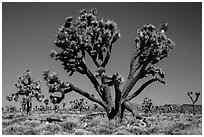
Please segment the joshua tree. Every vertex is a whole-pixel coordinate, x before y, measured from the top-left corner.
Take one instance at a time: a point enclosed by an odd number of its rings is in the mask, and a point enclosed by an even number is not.
[[[32,107],[32,98],[36,98],[39,102],[40,101],[45,97],[41,93],[40,81],[35,81],[31,78],[31,74],[30,70],[26,70],[23,75],[21,75],[18,79],[18,83],[15,84],[15,85],[18,90],[17,92],[11,94],[6,97],[8,101],[13,101],[11,100],[18,101],[19,97],[22,96],[23,98],[21,102],[22,106],[22,110],[25,110],[25,108],[28,114],[31,111]]]
[[[121,119],[122,119],[125,108],[138,118],[140,118],[130,105],[130,101],[142,92],[147,86],[156,81],[165,84],[165,81],[161,80],[164,78],[164,72],[159,68],[153,66],[168,56],[168,54],[174,46],[174,42],[165,35],[167,28],[167,24],[162,25],[158,28],[151,24],[145,25],[140,29],[138,31],[139,36],[135,40],[135,50],[131,59],[128,77],[122,88],[121,85],[123,81],[123,77],[118,72],[110,76],[106,74],[106,66],[110,58],[113,45],[121,36],[116,23],[110,20],[104,21],[103,19],[99,19],[96,15],[97,13],[96,9],[92,9],[89,13],[85,9],[80,11],[79,17],[74,22],[72,17],[68,17],[63,25],[59,29],[55,43],[55,46],[62,50],[58,51],[51,51],[50,56],[56,60],[61,61],[64,70],[71,76],[76,72],[86,76],[93,85],[94,89],[100,98],[96,97],[96,95],[92,95],[69,82],[61,81],[55,73],[51,73],[47,70],[42,71],[50,93],[60,92],[62,96],[55,99],[59,103],[63,100],[66,94],[72,91],[78,93],[103,107],[107,113],[107,115],[110,120],[114,118],[119,114]],[[149,79],[137,90],[130,94],[134,86],[138,81],[147,77],[148,75],[152,75],[154,77]],[[91,58],[97,69],[95,74],[90,70],[85,61],[87,55]],[[115,98],[112,98],[112,92],[115,92]],[[111,90],[113,85],[114,91]]]
[[[65,101],[63,102],[62,103],[63,110],[65,110],[65,107],[67,103]]]
[[[187,94],[190,98],[192,102],[193,110],[193,116],[195,113],[195,104],[197,101],[200,95],[200,92],[197,92],[195,93],[196,97],[194,101],[193,96],[193,92],[188,92]]]
[[[77,100],[79,99],[77,99],[73,101],[70,101],[71,107],[71,108],[75,110],[79,110],[81,113],[83,109],[84,111],[86,108],[87,101],[86,103],[83,98],[81,99]]]
[[[20,110],[25,111],[26,111],[26,98],[24,97],[23,97],[21,102],[20,100],[21,106],[22,109]]]
[[[48,110],[49,99],[46,98],[46,100],[45,98],[43,102],[45,103],[45,109]]]
[[[144,112],[144,113],[148,113],[148,112],[152,113],[153,105],[152,100],[146,97],[145,97],[142,104],[142,108]]]

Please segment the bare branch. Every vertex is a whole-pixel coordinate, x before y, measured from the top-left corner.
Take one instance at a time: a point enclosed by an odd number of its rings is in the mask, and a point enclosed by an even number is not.
[[[110,54],[110,51],[106,53],[106,56],[102,64],[101,63],[101,67],[105,67],[107,64],[109,60],[111,52]]]
[[[196,98],[194,102],[195,103],[196,103],[200,95],[200,92],[196,92]]]

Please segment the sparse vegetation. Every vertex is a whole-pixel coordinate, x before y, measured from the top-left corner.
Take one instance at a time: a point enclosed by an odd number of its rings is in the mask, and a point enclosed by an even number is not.
[[[202,135],[202,114],[197,114],[193,115],[177,113],[163,113],[161,114],[153,113],[145,118],[148,123],[149,124],[145,127],[139,126],[138,120],[134,119],[129,112],[124,112],[124,119],[122,123],[118,122],[117,120],[113,120],[109,121],[108,117],[104,117],[100,115],[94,116],[96,115],[86,117],[87,113],[75,113],[75,111],[68,113],[64,111],[56,113],[52,111],[52,113],[44,111],[48,113],[37,112],[33,112],[32,115],[23,115],[19,112],[20,113],[14,113],[9,112],[3,113],[2,118],[2,134],[5,135],[162,135],[160,134],[167,135]],[[55,122],[49,123],[46,121],[40,121],[48,118],[46,117],[51,117],[56,118],[63,119],[63,122]]]

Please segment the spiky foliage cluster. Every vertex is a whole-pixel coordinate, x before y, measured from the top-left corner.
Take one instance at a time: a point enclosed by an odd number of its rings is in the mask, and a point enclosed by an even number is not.
[[[65,93],[67,93],[71,91],[71,85],[70,83],[59,80],[57,75],[56,73],[52,73],[52,75],[48,70],[44,70],[43,72],[43,76],[46,82],[47,87],[48,86],[50,94],[51,93],[59,92],[61,93],[61,97],[59,97],[51,95],[50,96],[51,103],[55,104],[59,104],[64,98],[65,97]]]
[[[130,63],[130,69],[127,82],[126,83],[123,89],[125,93],[124,94],[123,96],[126,97],[137,81],[146,77],[151,74],[154,78],[149,80],[145,83],[133,94],[128,97],[128,100],[130,100],[137,96],[144,88],[150,84],[155,81],[165,84],[165,81],[162,79],[165,77],[165,73],[163,72],[161,68],[157,68],[153,66],[163,59],[167,57],[168,57],[169,52],[175,47],[175,43],[169,38],[166,35],[166,31],[168,30],[167,23],[165,24],[159,26],[161,27],[157,28],[151,24],[145,25],[140,29],[138,31],[139,36],[137,37],[136,37],[135,41],[136,49],[133,55],[132,59]]]
[[[200,92],[197,92],[195,93],[196,97],[197,98],[193,99],[193,92],[188,92],[187,94],[190,98],[192,102],[193,108],[193,114],[195,114],[195,104],[197,101],[200,95]]]
[[[70,101],[72,111],[73,110],[79,110],[80,112],[84,110],[87,110],[88,109],[86,105],[87,105],[87,103],[82,97],[81,99],[77,99],[72,101]]]
[[[135,41],[136,43],[136,48],[139,56],[140,56],[138,61],[141,63],[145,62],[148,59],[151,64],[155,64],[157,63],[164,58],[168,56],[168,52],[171,51],[174,46],[175,45],[173,41],[166,36],[165,33],[167,30],[167,23],[165,24],[160,26],[160,27],[158,30],[154,25],[148,24],[150,25],[144,25],[143,28],[138,30],[138,32],[139,36],[137,37]]]
[[[41,88],[40,81],[34,81],[31,76],[31,72],[30,70],[26,70],[23,75],[21,75],[18,79],[18,83],[15,84],[15,85],[18,90],[17,92],[11,94],[6,97],[8,101],[13,101],[11,100],[18,101],[19,97],[21,96],[23,97],[22,104],[27,104],[24,106],[29,107],[27,102],[31,103],[32,102],[32,98],[36,98],[37,100],[37,101],[41,102],[44,97],[44,96],[41,91]]]
[[[47,98],[46,97],[43,101],[43,102],[45,105],[46,110],[48,110],[49,99]]]
[[[7,96],[7,100],[12,101],[12,100],[17,101],[18,101],[19,97],[21,96],[25,96],[29,99],[33,98],[34,96],[38,101],[42,101],[41,100],[43,97],[41,90],[41,88],[40,81],[36,81],[32,80],[31,75],[31,74],[30,70],[26,70],[25,73],[18,78],[18,83],[15,84],[15,85],[18,90],[16,93],[12,93],[12,94]]]
[[[55,41],[55,45],[61,49],[63,50],[59,52],[51,51],[50,56],[55,58],[56,60],[60,60],[62,63],[63,68],[68,72],[70,72],[70,76],[76,71],[81,72],[79,73],[84,73],[84,71],[80,64],[81,64],[82,59],[85,58],[85,53],[87,52],[93,60],[95,64],[99,67],[100,66],[104,67],[106,65],[111,53],[112,46],[113,44],[120,36],[119,30],[117,28],[117,24],[113,21],[107,20],[109,21],[105,21],[102,19],[98,19],[96,16],[97,12],[96,9],[92,9],[89,13],[85,9],[80,11],[80,15],[75,22],[74,20],[73,22],[73,18],[71,17],[66,18],[66,21],[63,26],[60,27],[59,30],[57,37],[57,41]]]
[[[142,111],[143,109],[144,113],[148,113],[148,112],[152,113],[153,106],[154,106],[151,99],[150,99],[146,97],[145,97],[142,104]]]
[[[97,79],[101,79],[101,83],[109,86],[113,86],[114,84],[119,85],[121,85],[124,81],[124,79],[122,75],[118,73],[118,72],[112,75],[113,76],[108,76],[106,73],[106,72],[105,68],[101,67],[96,71],[95,72],[95,76]]]

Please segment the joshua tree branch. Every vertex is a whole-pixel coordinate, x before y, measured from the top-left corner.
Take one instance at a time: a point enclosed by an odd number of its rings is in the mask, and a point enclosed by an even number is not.
[[[197,94],[196,92],[196,100],[195,98],[194,103],[196,103],[200,95],[199,91]]]
[[[104,60],[101,66],[101,67],[105,67],[107,64],[109,60],[111,52],[110,54],[110,51],[108,51]]]
[[[107,109],[107,106],[101,101],[94,96],[89,94],[89,93],[86,92],[79,88],[72,85],[72,90],[84,96],[90,100],[99,104],[106,109]]]
[[[146,82],[136,91],[132,94],[133,95],[128,96],[126,100],[129,101],[131,100],[140,94],[144,89],[145,88],[152,83],[156,81],[160,81],[158,82],[165,84],[165,82],[156,77],[156,78],[151,79]]]
[[[99,87],[100,85],[96,78],[93,74],[88,68],[84,62],[85,61],[81,61],[81,66],[84,71],[86,75],[90,80],[94,86],[94,87],[97,91],[100,96],[102,96],[102,95],[99,90]]]
[[[126,98],[129,93],[135,84],[140,78],[143,72],[143,71],[140,70],[136,76],[132,78],[128,79],[127,80],[123,88],[122,93],[122,98]]]
[[[148,65],[150,60],[150,55],[142,64],[140,69],[139,71],[136,75],[135,77],[134,74],[131,75],[134,75],[130,77],[129,79],[129,76],[123,88],[122,93],[122,98],[125,99],[128,95],[131,90],[139,79],[143,78],[145,76],[146,72],[145,70]]]
[[[193,103],[194,103],[194,102],[193,98],[191,94],[188,94],[188,95]]]
[[[89,56],[93,59],[92,60],[97,67],[98,68],[100,68],[101,67],[98,61],[97,60],[96,56],[92,56],[90,52],[88,52]]]
[[[130,64],[130,68],[128,77],[132,77],[137,70],[141,67],[141,63],[139,62],[138,61],[136,65],[134,65],[136,61],[136,59],[140,56],[142,52],[137,48],[136,49],[136,50],[133,54]],[[135,40],[136,48],[139,43],[136,41]]]

